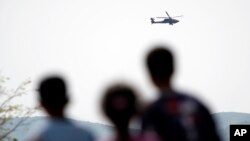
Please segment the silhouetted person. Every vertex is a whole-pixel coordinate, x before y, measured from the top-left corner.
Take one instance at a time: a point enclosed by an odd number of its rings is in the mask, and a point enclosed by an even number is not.
[[[104,113],[110,120],[114,125],[116,129],[116,134],[114,139],[110,139],[113,141],[131,141],[136,140],[129,132],[129,123],[132,118],[136,114],[137,98],[133,89],[123,84],[117,84],[117,85],[110,86],[104,94],[103,100],[102,102],[102,106]]]
[[[69,97],[68,97],[66,85],[63,79],[57,76],[51,76],[53,77],[44,78],[46,79],[42,80],[39,86],[39,93],[40,103],[42,107],[43,107],[50,117],[50,120],[48,126],[43,130],[39,136],[34,139],[34,140],[39,141],[94,141],[92,134],[88,131],[73,124],[70,120],[65,117],[64,110],[66,106],[69,101]]]
[[[146,64],[153,83],[158,88],[159,92],[159,99],[149,106],[145,113],[143,117],[142,124],[143,133],[146,134],[150,131],[152,131],[158,135],[162,141],[218,141],[220,140],[216,130],[215,124],[208,110],[204,105],[194,98],[184,93],[179,92],[173,89],[171,81],[172,76],[175,70],[174,63],[174,59],[172,53],[164,46],[161,45],[156,47],[148,53],[146,60]]]

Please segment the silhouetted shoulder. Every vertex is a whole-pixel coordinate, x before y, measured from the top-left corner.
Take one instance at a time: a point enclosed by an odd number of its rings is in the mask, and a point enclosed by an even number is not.
[[[156,102],[152,104],[144,114],[143,119],[142,126],[143,130],[154,130],[158,133],[161,138],[171,140],[192,141],[196,140],[201,141],[210,141],[208,140],[218,141],[219,139],[216,130],[214,122],[210,113],[208,109],[200,102],[196,99],[183,93],[171,91],[161,93],[162,96]]]
[[[76,125],[71,121],[67,119],[51,119],[48,125],[39,136],[40,137],[36,138],[42,141],[52,141],[56,140],[65,141],[72,141],[70,140],[79,141],[93,141],[95,140],[94,137],[90,131],[86,130],[83,128]]]

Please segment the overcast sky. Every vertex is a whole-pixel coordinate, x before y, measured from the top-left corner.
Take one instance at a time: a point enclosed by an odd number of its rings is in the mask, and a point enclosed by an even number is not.
[[[231,111],[242,112],[250,112],[250,92],[249,88],[250,82],[250,17],[249,13],[250,5],[249,0],[190,0],[186,1],[176,0],[156,0],[152,1],[138,0],[127,0],[121,1],[113,0],[0,0],[0,69],[2,74],[10,77],[10,88],[31,77],[32,82],[31,90],[35,89],[37,82],[46,74],[58,72],[65,75],[69,83],[72,102],[68,110],[68,115],[73,118],[95,122],[106,122],[100,113],[99,101],[105,86],[114,80],[127,80],[136,86],[146,99],[154,98],[155,93],[144,67],[144,57],[151,44],[160,42],[170,44],[177,60],[176,63],[177,71],[174,78],[175,87],[189,92],[210,106],[213,112]],[[179,18],[180,22],[172,26],[167,24],[159,25],[151,25],[149,17],[165,16],[165,10],[172,16],[185,15]],[[29,96],[20,100],[27,105],[37,104],[34,90]]]

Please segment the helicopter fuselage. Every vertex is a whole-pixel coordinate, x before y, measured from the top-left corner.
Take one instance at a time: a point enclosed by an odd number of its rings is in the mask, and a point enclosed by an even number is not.
[[[170,18],[172,19],[168,18],[165,19],[161,21],[155,21],[153,18],[151,22],[153,24],[161,24],[170,23],[168,24],[172,25],[179,22],[179,20],[174,19]]]

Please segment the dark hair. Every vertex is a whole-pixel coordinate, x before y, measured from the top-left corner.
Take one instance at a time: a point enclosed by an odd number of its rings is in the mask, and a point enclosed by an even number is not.
[[[170,50],[166,49],[166,47],[161,45],[153,47],[156,49],[151,50],[147,56],[146,61],[147,66],[150,74],[152,78],[159,81],[160,82],[164,82],[169,80],[172,75],[172,74],[174,70],[174,63],[173,56]]]
[[[105,115],[117,126],[126,126],[131,118],[135,115],[136,111],[137,99],[134,90],[128,86],[127,86],[123,84],[118,84],[110,87],[105,91],[104,96],[102,103],[102,107]]]
[[[40,82],[39,89],[40,99],[43,105],[47,107],[48,108],[55,110],[61,110],[66,105],[68,101],[66,85],[64,80],[61,77],[57,76],[54,76],[46,78]]]

